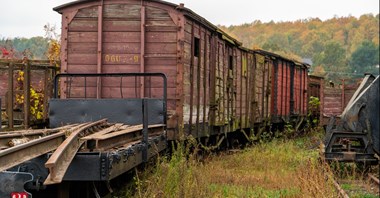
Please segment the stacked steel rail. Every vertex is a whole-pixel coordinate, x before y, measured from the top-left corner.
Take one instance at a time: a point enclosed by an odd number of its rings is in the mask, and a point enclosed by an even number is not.
[[[57,75],[55,81],[55,90],[58,90],[59,78],[66,78],[83,77],[88,78],[115,77],[119,78],[128,77],[157,77],[162,78],[163,87],[162,98],[135,98],[105,99],[99,98],[95,99],[81,98],[52,99],[49,101],[50,129],[46,129],[0,132],[0,197],[8,197],[13,194],[17,196],[30,195],[26,190],[40,190],[54,184],[60,185],[64,181],[91,182],[107,182],[116,177],[147,161],[152,157],[165,150],[167,145],[166,134],[166,76],[162,74],[142,73],[130,74],[71,74]],[[129,114],[122,114],[118,112],[126,112]],[[80,112],[75,107],[80,107]]]

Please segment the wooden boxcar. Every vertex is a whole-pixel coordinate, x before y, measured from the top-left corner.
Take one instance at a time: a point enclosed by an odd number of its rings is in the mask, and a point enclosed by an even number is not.
[[[309,65],[307,64],[298,62],[273,53],[260,50],[255,50],[254,53],[256,58],[256,62],[255,66],[256,70],[256,91],[261,98],[255,98],[254,101],[258,101],[258,115],[263,115],[259,122],[269,122],[273,124],[298,123],[302,122],[307,115],[308,103],[308,71]]]
[[[54,10],[62,14],[61,73],[117,73],[140,72],[162,72],[168,76],[168,139],[177,139],[182,135],[191,135],[195,137],[204,137],[252,128],[263,123],[276,122],[288,122],[293,115],[305,116],[307,105],[307,65],[298,63],[275,54],[259,50],[254,51],[242,47],[241,43],[183,5],[179,5],[157,0],[81,0],[54,8]],[[147,87],[145,81],[141,79],[135,89],[136,83],[128,80],[121,81],[102,79],[86,83],[86,97],[100,98],[141,97],[161,94]],[[84,91],[83,85],[62,81],[61,98],[68,98],[67,89],[70,85],[70,96],[75,95],[81,98]],[[153,84],[159,89],[163,85],[158,82]]]

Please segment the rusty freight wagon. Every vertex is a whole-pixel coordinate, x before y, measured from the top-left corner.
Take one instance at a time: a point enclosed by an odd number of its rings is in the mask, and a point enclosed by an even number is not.
[[[308,101],[308,74],[307,74],[309,66],[308,64],[298,62],[273,53],[261,50],[255,50],[254,52],[256,60],[255,69],[255,87],[256,97],[253,101],[257,104],[256,111],[256,115],[252,115],[259,118],[259,122],[269,122],[276,127],[282,127],[284,123],[292,123],[298,126],[303,122],[307,115]]]
[[[265,121],[288,122],[291,116],[306,116],[307,100],[307,66],[262,50],[254,51],[242,47],[240,43],[200,16],[183,6],[156,0],[145,1],[129,0],[83,0],[69,3],[53,9],[62,14],[62,62],[61,73],[97,73],[164,72],[168,78],[168,139],[176,139],[181,135],[192,135],[196,137],[205,137],[250,128]],[[139,89],[131,91],[132,81],[111,81],[107,79],[99,79],[87,83],[86,97],[101,98],[113,98],[128,97],[128,94],[135,94],[142,98],[149,95],[158,95],[155,89],[163,86],[159,83],[153,83],[153,89],[146,87],[146,82],[141,79],[138,83]],[[83,86],[66,80],[61,83],[61,98],[67,98],[77,94],[79,98],[84,92]],[[119,86],[123,91],[124,95],[120,94]]]

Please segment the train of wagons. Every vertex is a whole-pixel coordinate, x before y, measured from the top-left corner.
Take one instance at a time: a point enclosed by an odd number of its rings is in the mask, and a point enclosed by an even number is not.
[[[240,131],[248,136],[264,126],[274,127],[286,123],[301,123],[307,115],[308,103],[308,64],[295,61],[267,51],[247,49],[239,42],[208,21],[184,6],[156,0],[143,1],[139,0],[80,0],[54,8],[62,17],[61,52],[61,73],[164,73],[167,77],[167,136],[169,140],[175,140],[191,134],[194,138],[208,138],[212,136],[228,136],[229,132]],[[157,81],[142,79],[137,82],[130,80],[120,81],[103,79],[86,83],[86,96],[84,96],[83,84],[66,81],[61,84],[60,98],[78,97],[95,98],[104,98],[153,97],[160,96],[163,84]]]
[[[309,87],[308,64],[296,61],[274,53],[258,49],[254,50],[243,47],[241,43],[205,19],[184,6],[157,0],[79,0],[53,8],[62,15],[60,79],[56,80],[56,98],[51,100],[49,106],[50,128],[72,123],[91,121],[105,117],[111,122],[121,122],[132,125],[144,123],[165,125],[165,140],[157,139],[157,142],[179,140],[191,137],[196,138],[200,143],[220,146],[249,139],[264,132],[281,130],[286,124],[293,124],[297,129],[307,119],[308,109],[308,100],[310,93],[319,94],[321,83]],[[132,148],[114,148],[100,152],[78,153],[63,179],[64,182],[75,182],[71,186],[79,192],[75,181],[109,181],[144,161],[137,154],[146,147],[136,145]],[[37,184],[45,179],[47,174],[44,164],[49,155],[35,159],[33,167],[24,166],[23,170],[30,170],[39,181],[35,181],[33,189],[40,190],[44,187]],[[162,81],[162,76],[156,74],[164,74],[168,81]],[[144,112],[150,115],[144,117]],[[154,98],[159,100],[146,100]]]

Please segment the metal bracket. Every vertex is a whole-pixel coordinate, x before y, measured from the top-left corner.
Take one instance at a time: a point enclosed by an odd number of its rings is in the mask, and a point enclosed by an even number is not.
[[[377,163],[377,158],[375,158],[373,148],[369,141],[368,134],[366,133],[350,132],[346,132],[332,131],[330,136],[327,137],[326,142],[325,153],[325,157],[327,161],[352,162],[363,162],[369,164]]]

